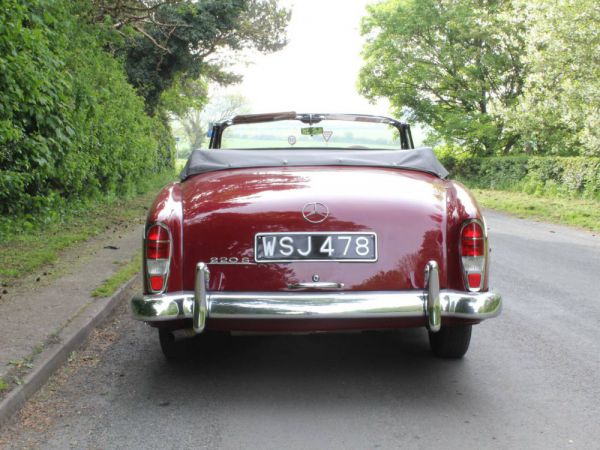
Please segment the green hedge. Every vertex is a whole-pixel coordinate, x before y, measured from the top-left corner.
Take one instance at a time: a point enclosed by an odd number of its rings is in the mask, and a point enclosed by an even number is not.
[[[595,157],[552,157],[530,156],[473,158],[458,158],[451,155],[442,155],[440,160],[450,172],[450,176],[464,182],[472,187],[526,192],[532,194],[600,199],[600,158]]]
[[[109,195],[121,195],[134,191],[140,179],[173,166],[174,143],[165,121],[145,114],[143,101],[128,82],[122,62],[105,50],[113,36],[101,27],[89,24],[81,18],[90,4],[84,0],[0,0],[0,213],[3,217],[54,214],[61,203],[70,198],[90,198]]]

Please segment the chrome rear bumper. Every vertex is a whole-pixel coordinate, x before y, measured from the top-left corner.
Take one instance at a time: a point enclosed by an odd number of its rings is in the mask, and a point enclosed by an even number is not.
[[[450,290],[440,290],[437,263],[429,262],[426,269],[427,288],[423,291],[350,291],[256,292],[211,292],[207,290],[209,274],[205,263],[198,263],[195,291],[186,291],[155,295],[137,295],[131,301],[131,310],[134,319],[149,322],[156,322],[183,319],[193,319],[194,330],[198,333],[203,331],[207,318],[223,319],[338,319],[403,318],[426,317],[430,331],[439,331],[442,317],[450,317],[477,320],[492,318],[501,312],[502,302],[500,294],[493,292],[462,292]]]

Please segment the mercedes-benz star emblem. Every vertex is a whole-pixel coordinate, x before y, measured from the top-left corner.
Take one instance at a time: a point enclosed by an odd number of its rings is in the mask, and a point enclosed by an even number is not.
[[[304,219],[312,223],[320,223],[324,221],[329,215],[329,210],[327,206],[321,203],[315,202],[311,203],[308,203],[303,207],[302,212]]]

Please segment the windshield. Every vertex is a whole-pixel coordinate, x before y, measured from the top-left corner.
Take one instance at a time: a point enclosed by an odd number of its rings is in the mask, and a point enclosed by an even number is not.
[[[336,120],[322,120],[312,125],[307,124],[297,120],[283,120],[266,122],[238,124],[231,125],[223,130],[221,138],[220,149],[254,149],[277,148],[328,148],[337,149],[341,148],[370,149],[400,149],[400,132],[395,126],[383,123]]]

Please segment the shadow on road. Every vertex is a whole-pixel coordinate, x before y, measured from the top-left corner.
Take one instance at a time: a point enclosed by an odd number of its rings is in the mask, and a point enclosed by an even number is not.
[[[432,428],[444,438],[437,443],[444,444],[449,436],[454,436],[454,445],[462,441],[462,431],[476,420],[488,440],[498,433],[489,427],[489,412],[497,410],[496,391],[484,386],[497,380],[490,376],[489,359],[477,351],[462,360],[442,360],[431,356],[425,329],[415,329],[377,333],[214,337],[197,341],[197,355],[188,362],[175,364],[167,362],[161,352],[156,331],[141,324],[127,320],[120,323],[118,336],[95,363],[70,372],[49,399],[36,404],[34,409],[52,415],[50,430],[35,434],[23,427],[8,438],[20,449],[30,438],[44,443],[43,448],[65,448],[77,441],[80,447],[133,448],[169,448],[355,448],[396,447],[399,441],[421,444]]]
[[[423,398],[426,403],[442,401],[451,397],[456,398],[458,385],[469,360],[440,360],[430,355],[426,332],[420,329],[380,333],[254,336],[217,337],[197,342],[197,354],[189,362],[173,364],[163,360],[161,354],[147,369],[145,386],[147,395],[155,395],[161,388],[170,400],[189,402],[215,401],[228,403],[230,407],[246,405],[259,409],[268,406],[322,409],[361,399],[371,403],[379,398],[398,401]]]

